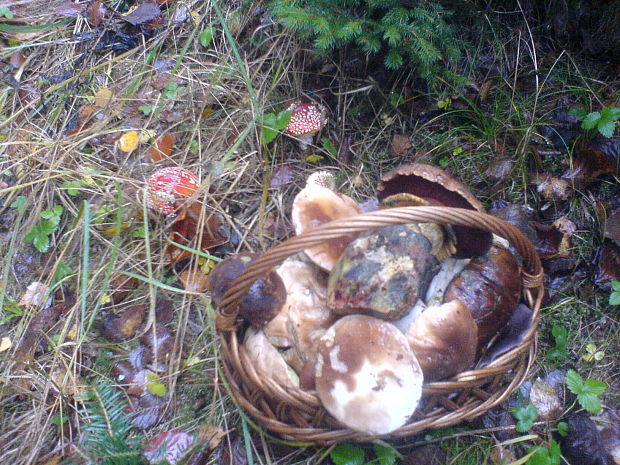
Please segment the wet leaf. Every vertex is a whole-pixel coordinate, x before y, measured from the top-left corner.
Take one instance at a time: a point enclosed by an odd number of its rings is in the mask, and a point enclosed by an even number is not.
[[[609,174],[618,173],[620,166],[620,139],[614,138],[597,137],[586,141],[578,146],[575,151],[575,159],[571,168],[562,174],[561,178],[570,181],[577,189],[581,189],[592,183],[601,176]]]
[[[216,213],[210,214],[206,213],[201,227],[201,219],[202,205],[197,202],[189,204],[184,204],[179,210],[179,214],[175,219],[171,225],[171,229],[170,240],[186,246],[191,246],[196,247],[193,243],[194,239],[201,235],[201,241],[200,246],[195,248],[205,251],[223,244],[228,241],[227,232],[228,229],[222,216]],[[169,244],[167,248],[168,255],[173,263],[190,256],[190,252],[179,248],[173,244]]]
[[[98,27],[102,22],[106,14],[107,10],[104,4],[101,0],[96,0],[87,7],[87,12],[89,23],[94,27]]]
[[[45,300],[50,287],[46,284],[41,282],[35,281],[29,285],[19,301],[18,305],[27,307],[28,308],[36,308],[42,306]]]
[[[199,270],[185,270],[178,276],[185,290],[193,292],[205,292],[207,289],[208,276]]]
[[[396,157],[401,157],[407,154],[407,152],[411,149],[412,145],[410,137],[405,135],[395,134],[392,139],[390,148],[390,152],[391,156]]]
[[[139,304],[126,307],[120,315],[110,314],[104,321],[102,334],[107,339],[111,341],[121,341],[129,339],[135,335],[137,330],[141,325],[144,319],[146,312],[146,305],[142,304]]]
[[[158,359],[156,369],[165,369],[165,364],[169,359],[174,350],[174,339],[170,334],[168,330],[164,325],[157,323],[154,328],[148,331],[141,336],[140,341],[148,347],[149,351],[143,355],[147,363],[152,363],[154,354],[157,354]]]
[[[139,140],[139,136],[137,131],[129,131],[123,134],[119,140],[119,149],[124,152],[129,153],[134,151],[138,146]]]
[[[116,275],[111,279],[110,284],[110,290],[108,293],[112,304],[116,305],[120,303],[125,300],[131,291],[137,288],[140,281],[136,278],[123,275]]]
[[[572,195],[573,190],[568,180],[555,177],[547,173],[535,175],[533,181],[536,186],[536,189],[545,199],[555,201],[567,200]]]
[[[508,179],[512,171],[513,163],[511,159],[507,157],[504,157],[496,159],[490,163],[484,173],[484,177],[490,179],[494,181],[500,181]]]
[[[158,397],[147,393],[139,398],[135,406],[135,415],[132,420],[133,425],[143,430],[147,430],[155,426],[164,419],[164,415],[166,410],[166,397]]]
[[[553,421],[559,419],[562,413],[563,405],[556,389],[540,378],[537,378],[530,391],[530,400],[536,408],[541,419],[547,421]]]
[[[113,92],[107,87],[103,87],[96,92],[94,96],[94,103],[96,107],[104,108],[108,106],[112,100],[113,96]]]
[[[611,285],[612,281],[620,281],[620,248],[610,243],[604,243],[596,252],[595,262],[597,267],[594,278],[594,283],[598,286],[604,289],[611,289]]]
[[[159,464],[164,460],[171,465],[175,465],[179,463],[194,443],[194,436],[185,432],[177,430],[162,432],[150,439],[142,451],[145,458],[153,465]]]
[[[205,443],[207,443],[209,449],[215,449],[220,444],[223,437],[226,436],[226,432],[221,427],[206,423],[200,425],[198,435],[198,441]]]
[[[273,171],[270,181],[269,185],[271,188],[275,188],[283,186],[289,184],[294,178],[294,170],[292,166],[287,164],[288,165],[280,165],[276,167]]]
[[[562,453],[571,465],[607,465],[607,455],[602,443],[601,436],[594,423],[585,412],[572,415],[567,419],[569,434],[561,439],[561,447]]]
[[[147,389],[150,394],[160,397],[164,397],[167,392],[167,388],[164,384],[159,381],[159,377],[154,373],[148,373],[147,376],[148,383],[147,384]]]
[[[170,135],[162,135],[156,139],[151,148],[149,154],[152,162],[158,162],[167,158],[171,156],[174,146],[175,141],[174,136]]]
[[[606,219],[605,224],[605,237],[612,240],[618,245],[620,245],[620,209],[618,209],[614,212],[612,212],[610,216]]]
[[[130,23],[136,25],[144,24],[160,16],[161,15],[161,11],[160,7],[157,2],[145,1],[125,15],[121,15],[121,18]]]
[[[77,16],[83,12],[86,8],[86,4],[81,4],[70,1],[67,0],[60,4],[54,11],[55,16],[60,17],[72,17]]]

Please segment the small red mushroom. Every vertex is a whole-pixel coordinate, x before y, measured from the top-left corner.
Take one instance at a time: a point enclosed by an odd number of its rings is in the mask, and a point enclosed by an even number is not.
[[[185,169],[177,167],[167,167],[159,170],[152,174],[147,180],[147,203],[149,207],[155,210],[162,215],[169,216],[174,214],[176,208],[175,201],[181,197],[185,197],[189,196],[195,192],[199,184],[198,178],[192,173]]]
[[[296,102],[289,107],[291,111],[291,116],[287,128],[287,132],[292,136],[299,140],[301,150],[307,149],[312,142],[314,134],[320,131],[326,122],[326,110],[323,105],[306,102],[302,103]]]

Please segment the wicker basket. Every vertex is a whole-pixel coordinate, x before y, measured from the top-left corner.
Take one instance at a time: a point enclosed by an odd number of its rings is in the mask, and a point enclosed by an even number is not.
[[[493,216],[470,210],[445,207],[403,207],[376,211],[331,222],[309,232],[292,238],[271,249],[258,259],[250,264],[242,276],[236,280],[227,292],[217,313],[216,323],[221,339],[223,371],[232,397],[262,427],[286,440],[327,445],[347,441],[361,442],[379,438],[383,439],[400,438],[418,434],[424,430],[447,427],[477,417],[506,400],[513,391],[524,381],[536,355],[536,335],[543,292],[542,280],[543,272],[538,255],[529,240],[513,226]],[[448,380],[423,384],[423,395],[426,400],[422,408],[418,408],[406,425],[386,436],[368,436],[343,427],[326,412],[315,392],[282,386],[254,368],[240,342],[243,338],[237,325],[236,303],[258,277],[280,264],[288,257],[323,242],[343,235],[391,225],[426,222],[470,226],[489,231],[507,239],[520,253],[523,259],[523,302],[533,310],[533,320],[522,344],[501,356],[483,368],[463,372]]]

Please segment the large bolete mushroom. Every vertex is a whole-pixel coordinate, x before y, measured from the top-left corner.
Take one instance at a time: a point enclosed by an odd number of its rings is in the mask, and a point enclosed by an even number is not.
[[[314,175],[309,178],[305,188],[298,193],[293,202],[292,211],[292,219],[297,235],[316,228],[321,225],[334,220],[356,215],[362,211],[354,200],[343,194],[339,194],[326,186],[325,176],[318,176]],[[358,235],[350,234],[325,242],[304,251],[312,261],[325,270],[330,271],[346,247]]]
[[[254,326],[261,327],[278,315],[286,299],[286,289],[280,277],[275,271],[271,271],[255,281],[247,292],[239,301],[239,315]],[[252,253],[238,253],[230,256],[216,265],[210,273],[207,288],[211,293],[212,302],[215,307],[219,306],[226,292],[231,285],[243,272],[251,262],[260,255]]]
[[[426,237],[406,225],[396,225],[364,232],[346,248],[342,256],[332,271],[328,283],[328,305],[337,314],[363,313],[389,320],[398,320],[416,303],[418,296],[424,296],[429,283],[439,267],[438,261],[431,253],[431,243]]]
[[[446,378],[465,370],[473,364],[476,354],[477,326],[469,310],[457,299],[438,306],[431,306],[426,308],[410,327],[406,334],[410,346],[421,366],[426,380],[431,381]]]
[[[421,397],[423,380],[423,375],[419,364],[409,347],[406,337],[394,325],[375,318],[361,315],[350,315],[337,321],[320,340],[316,371],[316,392],[327,411],[336,419],[351,429],[369,434],[387,434],[404,425],[415,410]]]
[[[294,387],[299,387],[299,378],[292,368],[287,365],[282,355],[271,344],[261,329],[250,327],[246,331],[243,344],[252,363],[255,368],[261,371],[267,376],[273,379],[283,386]]]
[[[519,302],[521,291],[521,280],[518,263],[511,252],[496,242],[491,249],[484,255],[473,259],[453,280],[448,286],[444,295],[444,301],[451,301],[457,299],[463,303],[471,313],[478,326],[478,337],[477,348],[482,349],[493,338],[506,323]]]
[[[465,185],[441,169],[430,165],[413,163],[403,165],[397,168],[383,176],[377,188],[377,195],[380,201],[397,194],[406,193],[426,199],[433,205],[438,205],[484,211],[483,206],[469,190]],[[465,258],[478,256],[484,253],[490,248],[492,241],[492,235],[485,231],[464,226],[452,226],[456,242],[455,258]]]

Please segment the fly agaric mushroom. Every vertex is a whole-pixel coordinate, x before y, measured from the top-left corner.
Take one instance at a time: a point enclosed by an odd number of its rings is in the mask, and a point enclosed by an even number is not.
[[[438,306],[431,306],[426,308],[411,325],[406,334],[410,347],[420,364],[426,380],[430,381],[446,378],[465,370],[473,364],[476,354],[477,326],[469,310],[458,299]]]
[[[477,344],[478,350],[482,350],[507,322],[518,303],[521,292],[521,282],[518,263],[511,252],[496,242],[485,255],[472,259],[468,265],[449,283],[444,295],[444,301],[459,300],[469,309],[478,326],[478,335]]]
[[[286,129],[288,133],[299,141],[301,150],[306,150],[312,142],[314,135],[322,129],[326,122],[326,110],[323,105],[307,102],[302,103],[294,102],[289,108],[291,115],[288,125]]]
[[[152,174],[147,180],[147,205],[161,214],[167,216],[174,215],[176,207],[175,203],[180,198],[192,195],[198,187],[199,181],[196,175],[183,168],[175,167],[167,167],[159,170]]]
[[[298,193],[293,202],[292,209],[292,219],[297,235],[313,229],[323,224],[334,220],[359,214],[361,210],[355,201],[346,195],[337,193],[326,186],[331,182],[329,173],[319,172],[310,176],[305,187]],[[315,263],[325,270],[330,271],[338,260],[347,245],[355,238],[358,234],[350,234],[330,240],[309,249],[305,250],[306,255]]]
[[[425,295],[427,286],[439,268],[439,262],[431,253],[432,246],[428,238],[406,225],[395,225],[364,232],[355,240],[349,244],[331,272],[328,284],[328,305],[337,314],[363,313],[387,320],[397,320],[404,316],[420,297]]]
[[[319,342],[315,381],[317,394],[327,411],[336,419],[351,429],[368,434],[387,434],[403,426],[416,409],[422,394],[423,375],[420,365],[409,347],[406,337],[392,324],[365,315],[350,315],[339,320],[331,326]]]
[[[483,206],[469,190],[465,185],[443,170],[434,166],[423,164],[412,163],[403,165],[397,168],[383,176],[377,188],[377,197],[381,201],[395,194],[408,193],[427,200],[433,205],[445,206],[484,211]],[[481,255],[490,248],[492,241],[491,233],[474,228],[463,226],[452,226],[455,238],[456,251],[454,255],[457,258],[468,258]]]
[[[254,282],[245,295],[240,298],[238,308],[240,316],[256,327],[262,327],[278,315],[286,299],[286,290],[280,277],[275,271],[271,271]],[[219,307],[225,293],[235,279],[239,277],[251,262],[257,258],[259,254],[249,253],[240,253],[231,256],[219,263],[211,270],[207,284],[207,288],[211,293],[211,298],[214,306]]]

